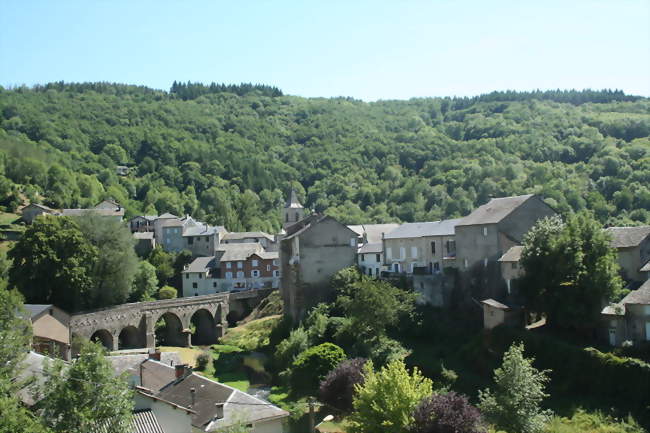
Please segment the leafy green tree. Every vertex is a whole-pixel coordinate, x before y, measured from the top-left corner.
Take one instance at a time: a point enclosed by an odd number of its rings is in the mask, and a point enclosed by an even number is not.
[[[133,407],[132,394],[125,377],[121,376],[116,377],[110,364],[105,358],[105,350],[98,344],[83,341],[79,357],[69,366],[58,360],[45,367],[46,380],[39,391],[44,395],[38,405],[41,415],[45,422],[54,432],[69,433],[85,433],[100,428],[117,433],[126,433],[131,431],[130,421]]]
[[[317,346],[310,348],[299,354],[293,363],[291,369],[291,385],[292,391],[302,394],[315,394],[318,389],[320,383],[326,376],[331,371],[342,361],[346,359],[345,352],[339,347],[331,343],[324,343]]]
[[[547,315],[547,325],[552,326],[582,328],[595,327],[598,323],[603,303],[620,297],[622,293],[622,284],[618,271],[618,265],[615,252],[610,246],[610,240],[600,225],[587,212],[570,216],[565,225],[559,217],[544,218],[537,223],[524,238],[524,249],[522,253],[521,263],[525,272],[521,286],[526,300],[526,304],[530,309]]]
[[[158,245],[151,253],[148,258],[148,262],[156,268],[156,274],[160,284],[166,284],[174,275],[174,269],[173,264],[174,260],[172,254],[166,252]]]
[[[124,303],[129,297],[132,288],[132,284],[137,267],[137,259],[134,249],[134,240],[128,228],[118,220],[92,215],[78,218],[77,222],[82,232],[99,253],[91,272],[93,283],[91,294],[91,303],[93,307],[101,307]]]
[[[177,291],[174,287],[168,286],[162,286],[158,292],[158,299],[162,300],[167,299],[173,299],[177,297]]]
[[[354,411],[348,418],[351,425],[349,432],[354,433],[402,433],[407,432],[414,419],[412,414],[417,405],[425,398],[431,395],[433,391],[431,380],[421,375],[418,369],[414,368],[413,372],[409,373],[403,361],[393,361],[376,372],[371,360],[364,365],[364,381],[362,385],[356,385],[353,403]]]
[[[502,365],[494,371],[494,378],[495,386],[494,391],[487,389],[479,392],[480,403],[478,407],[486,419],[497,427],[508,431],[524,433],[534,433],[542,431],[546,423],[550,418],[551,413],[541,409],[541,401],[548,396],[544,391],[548,380],[548,371],[538,371],[532,364],[534,360],[525,358],[523,344],[514,344],[504,353]]]
[[[156,274],[156,268],[147,261],[143,260],[138,263],[138,268],[134,277],[133,286],[131,293],[131,301],[135,302],[142,301],[149,301],[154,300],[154,297],[158,289],[158,280]]]
[[[92,274],[98,255],[98,250],[84,236],[76,222],[64,217],[48,217],[37,219],[24,233],[22,237],[10,251],[8,255],[13,262],[9,275],[9,286],[18,288],[25,297],[28,303],[54,304],[67,311],[76,311],[89,306],[93,284]]]

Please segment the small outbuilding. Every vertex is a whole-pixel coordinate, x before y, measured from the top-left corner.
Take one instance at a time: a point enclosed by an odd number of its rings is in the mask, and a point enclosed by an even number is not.
[[[513,327],[523,326],[523,310],[517,306],[510,306],[490,298],[481,301],[484,319],[484,328],[489,330],[501,325]]]

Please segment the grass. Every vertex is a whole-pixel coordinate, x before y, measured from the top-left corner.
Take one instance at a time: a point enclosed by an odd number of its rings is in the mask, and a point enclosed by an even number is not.
[[[0,226],[9,225],[10,225],[16,222],[20,217],[16,214],[14,213],[0,212]]]
[[[254,351],[269,344],[269,337],[273,329],[281,319],[281,315],[274,315],[248,322],[236,327],[229,328],[227,333],[220,341],[226,345],[235,346],[247,351]]]

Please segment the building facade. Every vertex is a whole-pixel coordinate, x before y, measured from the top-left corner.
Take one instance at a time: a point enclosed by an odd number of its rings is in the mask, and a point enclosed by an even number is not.
[[[611,227],[606,229],[612,238],[611,242],[611,246],[617,250],[618,262],[620,266],[623,279],[628,282],[641,282],[647,279],[642,267],[650,261],[650,226],[640,226],[636,227]]]

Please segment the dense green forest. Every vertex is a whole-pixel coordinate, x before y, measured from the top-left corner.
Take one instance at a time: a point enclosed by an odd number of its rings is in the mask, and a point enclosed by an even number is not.
[[[613,91],[496,92],[472,98],[425,98],[367,103],[349,98],[306,98],[284,95],[276,87],[246,84],[240,86],[175,82],[170,92],[138,86],[104,83],[58,84],[0,90],[0,205],[12,209],[28,198],[57,208],[90,206],[107,196],[118,200],[127,208],[127,214],[188,213],[232,230],[259,229],[275,232],[280,226],[279,208],[288,189],[293,186],[309,208],[332,215],[347,223],[433,220],[464,215],[491,197],[535,192],[543,195],[551,206],[564,213],[590,208],[603,224],[650,224],[650,100]],[[132,167],[128,177],[116,174],[116,164]]]

